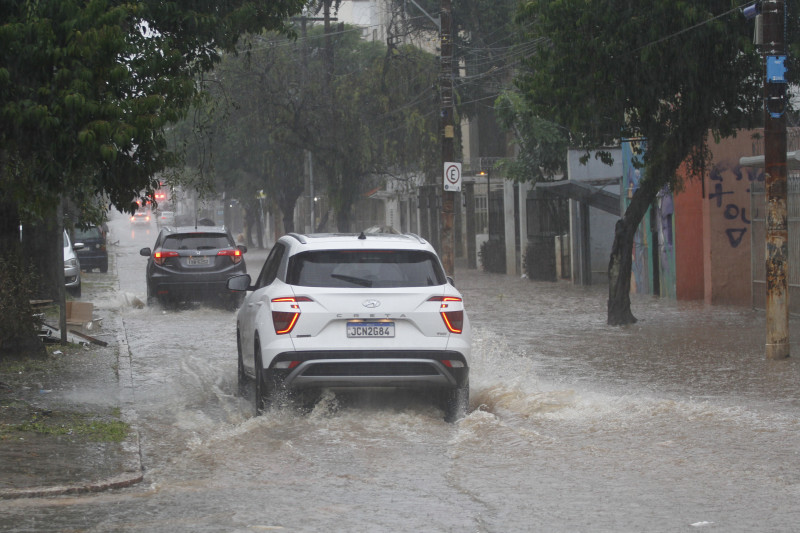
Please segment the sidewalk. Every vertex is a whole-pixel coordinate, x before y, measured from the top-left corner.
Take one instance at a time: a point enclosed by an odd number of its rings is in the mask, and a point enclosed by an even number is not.
[[[62,347],[58,344],[50,345],[48,360],[38,361],[6,362],[0,365],[0,471],[0,499],[56,496],[126,487],[140,482],[143,477],[132,393],[130,359],[117,297],[119,284],[114,267],[106,274],[84,273],[82,301],[95,302],[94,318],[102,318],[102,326],[86,333],[108,343],[105,347],[92,343]]]

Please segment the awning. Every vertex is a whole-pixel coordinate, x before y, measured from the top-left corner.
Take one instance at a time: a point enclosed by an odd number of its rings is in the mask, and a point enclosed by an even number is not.
[[[535,187],[546,193],[568,198],[585,204],[616,216],[621,216],[620,198],[618,194],[611,193],[602,188],[579,181],[563,180],[554,182],[538,182]]]
[[[765,156],[761,155],[762,156],[755,156],[741,157],[739,162],[742,166],[746,167],[765,168]],[[800,151],[794,151],[790,152],[787,152],[786,156],[787,168],[791,170],[796,170],[800,169]]]

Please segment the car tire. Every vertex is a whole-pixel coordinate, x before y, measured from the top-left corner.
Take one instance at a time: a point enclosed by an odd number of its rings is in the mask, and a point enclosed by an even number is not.
[[[465,386],[452,389],[445,391],[443,396],[443,406],[445,414],[444,419],[447,423],[453,423],[465,417],[467,413],[469,405],[469,386],[468,382]]]
[[[247,377],[244,369],[242,353],[240,336],[237,330],[237,353],[238,351],[237,380],[238,394],[243,397],[246,395],[247,389]]]
[[[148,281],[147,286],[147,304],[148,306],[152,306],[155,300],[155,296],[151,287],[150,283]]]
[[[108,269],[108,263],[106,262],[102,264],[99,269],[101,273],[107,273]]]
[[[269,379],[265,379],[262,363],[258,338],[255,342],[255,355],[254,362],[255,369],[254,404],[256,417],[262,414],[271,407],[275,390],[274,384],[269,383]]]
[[[68,291],[73,297],[80,298],[82,293],[81,289],[81,285],[76,286],[78,287],[73,287],[68,289]]]

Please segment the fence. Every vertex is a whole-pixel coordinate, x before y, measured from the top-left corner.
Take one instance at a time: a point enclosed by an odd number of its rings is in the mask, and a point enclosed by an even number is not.
[[[765,309],[766,303],[766,228],[765,224],[766,198],[763,182],[754,182],[751,194],[752,231],[751,237],[752,297],[753,307],[759,309]],[[800,314],[800,174],[790,174],[788,178],[787,210],[788,234],[788,263],[789,309],[791,314]]]

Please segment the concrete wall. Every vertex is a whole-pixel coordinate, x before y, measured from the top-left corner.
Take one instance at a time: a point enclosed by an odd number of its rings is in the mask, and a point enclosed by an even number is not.
[[[751,132],[742,131],[736,138],[723,140],[719,145],[711,141],[712,161],[709,171],[704,178],[705,190],[703,221],[704,232],[703,252],[705,264],[704,271],[704,289],[706,303],[751,306],[751,234],[750,191],[752,182],[765,180],[763,169],[747,168],[739,166],[739,157],[754,155],[754,145]]]

